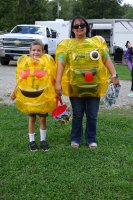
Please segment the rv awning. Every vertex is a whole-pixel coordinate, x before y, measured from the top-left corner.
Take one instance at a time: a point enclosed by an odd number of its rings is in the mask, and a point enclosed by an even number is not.
[[[97,30],[111,30],[112,28],[112,24],[93,24],[93,25],[92,29]]]

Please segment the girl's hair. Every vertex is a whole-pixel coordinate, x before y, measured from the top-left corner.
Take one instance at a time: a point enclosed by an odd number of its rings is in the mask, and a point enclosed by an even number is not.
[[[30,48],[31,51],[32,46],[37,45],[41,46],[43,52],[44,50],[44,45],[41,40],[37,39],[39,40],[35,40],[31,43]]]
[[[72,20],[71,25],[70,36],[71,38],[75,38],[75,35],[72,29],[73,29],[73,26],[76,19],[78,19],[84,21],[84,22],[86,26],[86,37],[89,37],[90,28],[88,23],[84,17],[80,16],[75,16]]]

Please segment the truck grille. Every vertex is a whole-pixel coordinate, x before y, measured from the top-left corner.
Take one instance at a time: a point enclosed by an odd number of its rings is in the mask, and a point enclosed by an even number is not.
[[[29,50],[9,50],[5,49],[5,54],[12,55],[16,55],[29,54]]]
[[[16,48],[21,47],[29,47],[32,41],[34,41],[34,39],[24,39],[10,38],[4,38],[3,41],[3,47],[6,48],[14,48],[18,47]]]

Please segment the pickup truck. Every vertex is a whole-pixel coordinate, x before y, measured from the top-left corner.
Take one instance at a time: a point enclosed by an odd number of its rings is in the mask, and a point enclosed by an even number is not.
[[[0,35],[0,61],[2,65],[8,65],[11,60],[17,60],[19,56],[23,55],[24,54],[29,54],[29,50],[31,42],[35,40],[35,39],[39,39],[43,41],[45,51],[51,55],[54,56],[56,47],[57,46],[56,35],[56,31],[53,30],[46,26],[42,25],[31,25],[21,24],[23,25],[18,25],[13,28],[10,32],[2,35]]]

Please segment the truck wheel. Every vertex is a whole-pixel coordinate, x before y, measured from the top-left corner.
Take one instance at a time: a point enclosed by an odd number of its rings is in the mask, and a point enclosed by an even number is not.
[[[44,48],[44,52],[48,54],[48,45],[45,45]]]
[[[8,65],[10,61],[10,60],[2,58],[1,59],[0,61],[2,65]]]

